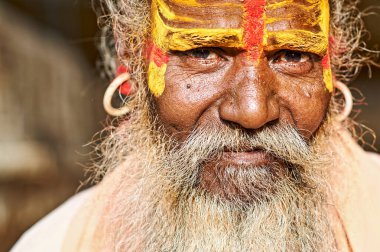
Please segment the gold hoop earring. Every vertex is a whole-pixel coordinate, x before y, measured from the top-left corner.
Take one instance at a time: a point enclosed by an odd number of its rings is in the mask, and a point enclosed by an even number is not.
[[[344,109],[342,111],[337,117],[337,120],[341,122],[347,119],[349,116],[352,110],[353,106],[353,98],[351,92],[347,86],[341,82],[339,81],[335,81],[334,83],[334,87],[340,91],[343,94],[345,101]]]
[[[116,117],[122,116],[127,114],[131,111],[128,107],[114,108],[112,105],[112,99],[113,95],[119,88],[122,84],[130,80],[130,74],[128,73],[122,73],[114,79],[107,89],[104,95],[103,101],[103,105],[106,112],[110,115]]]

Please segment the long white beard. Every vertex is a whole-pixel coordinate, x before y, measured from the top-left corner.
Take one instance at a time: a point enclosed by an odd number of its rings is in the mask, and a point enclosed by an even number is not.
[[[260,146],[297,166],[303,165],[297,172],[297,180],[291,174],[273,177],[269,169],[252,168],[252,177],[240,181],[250,181],[255,178],[255,170],[264,172],[255,181],[263,186],[267,183],[270,190],[259,190],[260,196],[248,203],[237,200],[228,200],[210,195],[199,187],[200,164],[212,154],[213,150],[222,148],[225,144],[234,145],[237,139],[225,137],[236,133],[201,131],[195,133],[177,149],[173,147],[173,143],[157,134],[152,139],[151,130],[143,131],[140,126],[138,131],[126,125],[114,137],[113,142],[119,134],[119,143],[111,146],[121,147],[123,143],[129,146],[129,153],[123,156],[124,169],[120,173],[122,183],[115,185],[114,195],[108,204],[110,208],[106,227],[108,238],[106,246],[112,247],[114,251],[335,251],[334,236],[327,211],[327,192],[324,178],[325,174],[320,168],[327,160],[321,161],[321,153],[315,153],[294,130],[288,129],[277,135],[278,128],[263,133],[260,139],[253,140],[251,144]],[[214,146],[210,149],[210,142],[210,138]],[[238,179],[234,174],[230,179]],[[287,137],[290,141],[284,142]]]

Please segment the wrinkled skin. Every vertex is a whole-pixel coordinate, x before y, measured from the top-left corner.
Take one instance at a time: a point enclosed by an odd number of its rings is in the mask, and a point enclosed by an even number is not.
[[[165,77],[165,89],[162,95],[154,99],[160,121],[169,135],[173,136],[180,142],[184,140],[193,129],[210,125],[221,127],[237,127],[250,132],[254,132],[268,126],[278,124],[290,124],[296,127],[306,139],[310,139],[324,120],[328,107],[330,96],[323,79],[322,55],[318,55],[300,50],[294,51],[270,46],[274,41],[268,40],[268,50],[264,49],[259,60],[253,60],[245,49],[219,46],[215,47],[203,47],[183,52],[173,51],[169,52],[170,57]],[[316,28],[303,25],[302,20],[315,13],[306,13],[297,8],[291,9],[281,8],[274,11],[266,11],[267,18],[277,18],[283,16],[291,16],[285,21],[267,25],[267,30],[274,31],[283,31],[291,29],[312,30]],[[233,165],[241,167],[266,165],[271,162],[271,158],[256,150],[247,150],[239,153],[226,153],[221,159],[217,161],[219,169]],[[238,27],[242,25],[244,13],[240,11],[232,12],[219,6],[218,13],[210,20],[210,12],[196,12],[197,18],[202,20],[212,28]],[[214,165],[205,163],[203,186],[210,191],[217,191],[212,172],[206,167]],[[183,6],[180,12],[191,15],[195,13],[191,6]],[[186,23],[182,27],[188,29],[190,25]],[[181,27],[180,23],[175,27]]]

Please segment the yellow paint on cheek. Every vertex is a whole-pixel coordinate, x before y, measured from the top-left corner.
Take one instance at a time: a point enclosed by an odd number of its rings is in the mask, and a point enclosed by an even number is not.
[[[165,75],[167,68],[167,64],[163,64],[160,68],[154,62],[150,62],[148,70],[148,86],[150,90],[155,97],[157,97],[161,96],[164,91],[165,87]]]
[[[332,70],[331,66],[329,53],[328,53],[323,57],[322,61],[323,73],[324,82],[328,91],[331,92],[333,91],[333,77]]]
[[[333,78],[332,71],[331,67],[327,69],[324,69],[323,72],[324,82],[328,91],[331,92],[333,91]]]

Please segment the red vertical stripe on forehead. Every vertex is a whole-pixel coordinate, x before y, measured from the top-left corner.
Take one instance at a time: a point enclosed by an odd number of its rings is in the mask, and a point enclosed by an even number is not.
[[[253,60],[255,61],[259,59],[263,47],[264,27],[265,26],[264,22],[265,6],[266,0],[245,0],[245,7],[246,11],[244,28],[245,32],[245,43],[248,50]]]

